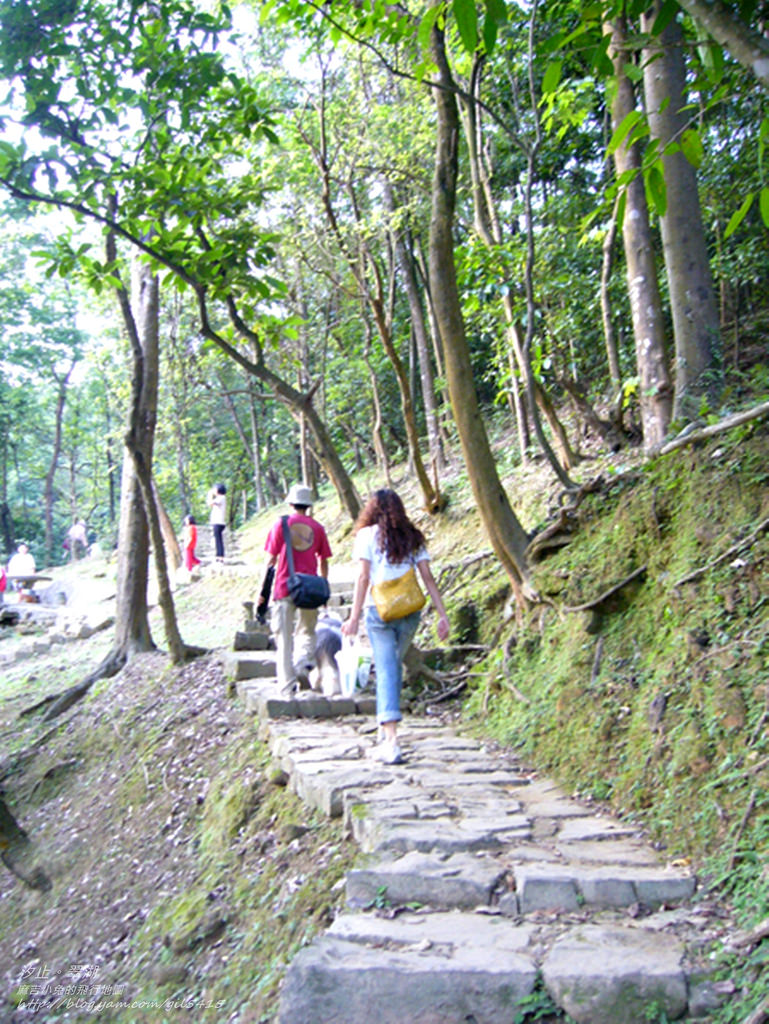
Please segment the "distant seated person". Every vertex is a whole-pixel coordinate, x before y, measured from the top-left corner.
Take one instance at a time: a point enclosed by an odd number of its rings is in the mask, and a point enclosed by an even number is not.
[[[0,565],[0,605],[2,605],[4,600],[3,596],[7,586],[7,575],[4,566]]]
[[[26,544],[22,542],[18,546],[17,550],[8,561],[7,570],[8,577],[26,577],[34,575],[36,571],[36,565],[34,557]],[[21,580],[15,580],[14,585],[16,590],[21,590],[23,585]]]
[[[72,525],[68,531],[65,544],[66,549],[68,550],[72,559],[76,560],[87,553],[88,545],[87,530],[85,522],[81,519]]]

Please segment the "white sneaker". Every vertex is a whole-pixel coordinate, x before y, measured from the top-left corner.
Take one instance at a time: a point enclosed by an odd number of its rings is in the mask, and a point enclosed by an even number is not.
[[[393,765],[403,763],[403,758],[401,749],[396,740],[384,740],[373,749],[372,754],[373,758],[385,764]]]

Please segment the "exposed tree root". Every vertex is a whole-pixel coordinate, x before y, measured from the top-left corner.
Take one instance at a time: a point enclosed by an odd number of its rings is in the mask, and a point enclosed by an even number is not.
[[[676,589],[686,583],[694,581],[704,574],[710,569],[718,565],[723,561],[747,547],[751,546],[754,540],[769,527],[769,516],[758,524],[751,534],[732,545],[720,555],[703,566],[695,570],[686,576],[676,581],[673,585]]]
[[[0,859],[12,873],[30,887],[42,891],[50,891],[51,883],[44,871],[37,865],[26,865],[32,849],[28,835],[19,825],[3,799],[0,797]]]
[[[47,711],[43,717],[43,721],[49,721],[61,715],[85,696],[97,680],[114,676],[125,666],[128,657],[125,652],[112,650],[93,672],[74,686],[59,694],[50,695],[19,713],[23,716],[30,715],[42,707],[49,706]],[[184,644],[184,660],[189,661],[210,653],[208,648]]]
[[[516,640],[515,634],[511,634],[507,639],[504,646],[503,655],[503,665],[502,669],[504,674],[503,685],[520,701],[528,706],[531,702],[517,687],[507,676],[509,660],[512,646],[515,644]]]
[[[769,996],[766,996],[756,1009],[744,1020],[743,1024],[764,1024],[769,1018]]]
[[[748,931],[739,934],[730,940],[730,944],[739,948],[752,946],[766,938],[769,938],[769,918],[765,918],[763,921]]]
[[[750,409],[744,410],[727,417],[715,424],[692,430],[664,444],[652,454],[664,455],[686,445],[707,439],[734,427],[769,414],[769,402],[764,402]]]
[[[187,662],[210,653],[210,649],[194,645],[184,644],[184,661]]]
[[[60,694],[54,697],[48,710],[43,717],[43,721],[49,721],[61,715],[85,696],[96,681],[102,678],[109,678],[117,674],[125,666],[127,659],[127,652],[123,650],[112,650],[95,670],[79,683]]]
[[[599,606],[620,591],[625,586],[646,573],[647,569],[647,565],[643,565],[604,592],[590,601],[577,606],[562,606],[560,611],[572,613],[591,610]]]
[[[533,538],[526,549],[526,556],[528,560],[535,561],[539,559],[544,551],[550,550],[564,546],[570,542],[575,523],[574,508],[560,508],[557,520],[550,524]]]

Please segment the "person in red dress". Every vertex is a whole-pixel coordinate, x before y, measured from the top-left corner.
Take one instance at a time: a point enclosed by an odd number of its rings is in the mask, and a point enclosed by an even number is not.
[[[189,514],[184,518],[183,525],[183,537],[184,559],[185,568],[191,572],[194,567],[200,564],[200,559],[197,558],[195,552],[197,541],[197,528],[194,517]]]

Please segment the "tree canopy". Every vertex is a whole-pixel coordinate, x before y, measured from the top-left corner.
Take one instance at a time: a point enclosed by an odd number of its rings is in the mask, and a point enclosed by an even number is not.
[[[228,478],[237,520],[282,497],[292,479],[333,486],[351,517],[361,502],[350,475],[364,467],[386,480],[392,461],[405,457],[420,480],[426,508],[441,509],[440,471],[447,447],[461,441],[487,528],[515,582],[526,577],[526,533],[514,512],[504,526],[482,497],[499,489],[493,458],[480,459],[476,425],[510,419],[518,426],[520,462],[542,447],[567,491],[586,423],[609,444],[658,443],[690,419],[715,417],[733,406],[735,387],[723,388],[725,367],[758,379],[752,328],[766,309],[768,194],[763,158],[769,127],[757,64],[746,62],[739,39],[763,46],[741,8],[729,40],[699,3],[665,3],[644,22],[644,5],[626,8],[627,32],[619,59],[612,60],[610,26],[620,15],[613,6],[441,3],[421,7],[342,3],[329,7],[290,0],[230,7],[182,0],[127,4],[2,3],[4,104],[1,110],[0,183],[4,187],[2,444],[5,547],[24,535],[56,560],[68,521],[81,515],[108,544],[116,538],[117,476],[130,395],[126,375],[130,353],[113,297],[130,261],[145,260],[160,277],[161,367],[154,478],[174,522],[199,507],[212,479]],[[690,405],[648,371],[645,335],[632,313],[635,299],[617,233],[629,219],[648,219],[648,282],[660,290],[659,351],[677,390],[694,387]],[[711,276],[715,311],[697,382],[680,373],[694,358],[679,335],[692,317],[676,266],[695,257]],[[678,25],[686,87],[672,134],[659,135],[666,106],[641,87],[671,56],[664,32]],[[671,225],[667,201],[685,167],[704,237],[696,255],[686,223]],[[445,95],[458,104],[454,148],[440,165],[440,101]],[[453,208],[439,215],[447,172],[457,173]],[[611,123],[620,82],[628,82],[625,112]],[[37,513],[43,501],[52,507],[47,537]],[[673,264],[671,244],[680,242],[683,255]],[[444,289],[453,275],[450,317]],[[451,217],[437,236],[437,216]]]

